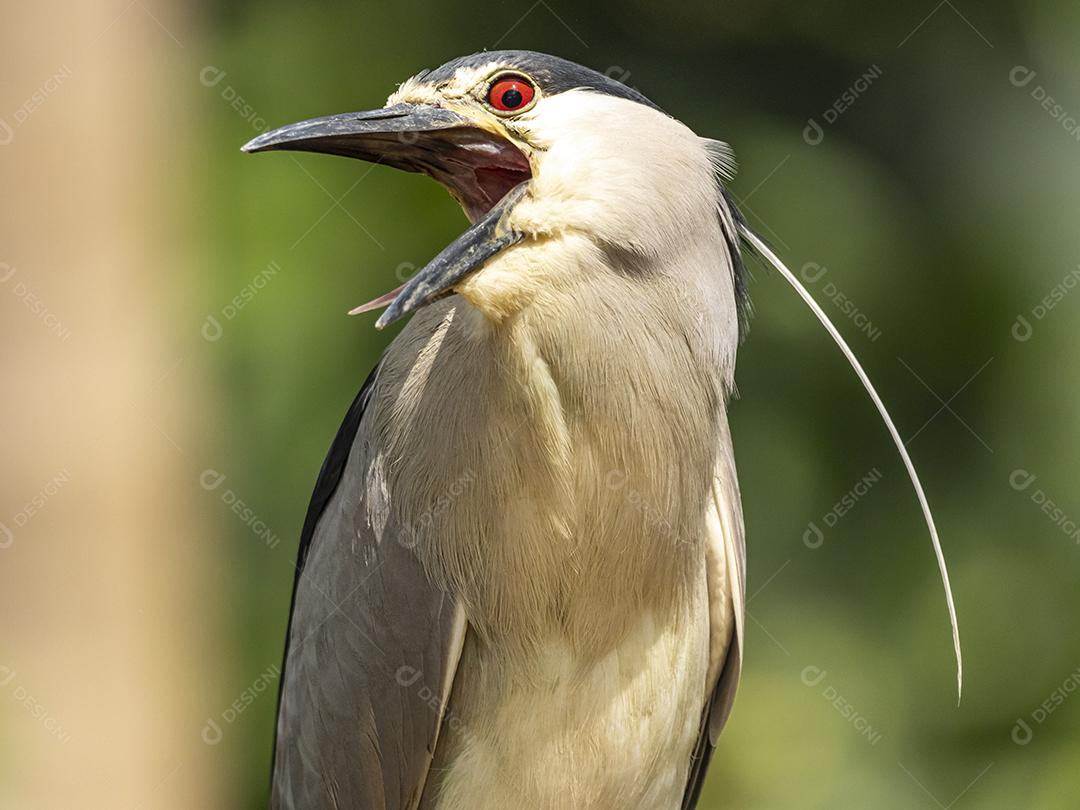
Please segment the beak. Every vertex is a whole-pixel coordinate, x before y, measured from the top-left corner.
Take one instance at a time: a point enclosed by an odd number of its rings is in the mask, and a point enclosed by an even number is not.
[[[511,207],[522,198],[532,176],[528,159],[509,139],[478,125],[464,115],[443,107],[403,103],[377,110],[322,117],[288,125],[259,136],[242,147],[246,153],[280,150],[315,152],[345,156],[430,175],[451,190],[474,224],[401,288],[354,309],[354,313],[389,305],[376,324],[379,329],[451,291],[455,284],[503,250],[523,239],[506,224]]]
[[[448,109],[425,105],[399,104],[378,110],[320,117],[285,126],[260,135],[243,146],[242,151],[248,153],[278,150],[301,151],[339,155],[385,164],[408,171],[422,171],[424,162],[440,143],[447,142],[438,135],[457,128],[470,127],[470,121],[465,117]]]

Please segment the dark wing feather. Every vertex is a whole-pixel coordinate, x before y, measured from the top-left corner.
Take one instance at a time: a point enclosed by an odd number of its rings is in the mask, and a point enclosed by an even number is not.
[[[302,532],[279,701],[271,795],[273,810],[318,810],[322,808],[354,808],[365,810],[409,810],[416,807],[422,794],[463,638],[464,622],[453,598],[433,586],[388,513],[385,492],[372,472],[377,453],[367,413],[379,369],[374,370],[347,413],[320,472]]]
[[[376,364],[353,401],[332,443],[318,475],[303,525],[298,553],[296,578],[298,579],[304,565],[318,521],[340,481],[362,418],[368,404],[380,366]]]

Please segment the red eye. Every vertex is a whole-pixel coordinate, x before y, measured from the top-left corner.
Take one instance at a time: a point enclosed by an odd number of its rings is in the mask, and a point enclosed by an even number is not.
[[[492,84],[488,93],[488,103],[497,110],[504,111],[514,111],[526,107],[532,100],[535,94],[534,87],[524,78],[513,76],[507,76],[499,79]]]

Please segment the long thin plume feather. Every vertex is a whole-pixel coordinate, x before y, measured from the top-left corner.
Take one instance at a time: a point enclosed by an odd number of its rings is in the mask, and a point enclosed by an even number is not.
[[[851,349],[832,322],[794,274],[750,228],[740,221],[739,226],[740,235],[785,278],[812,311],[838,346],[850,364],[878,410],[904,463],[920,504],[931,538],[945,593],[948,612],[952,631],[957,670],[958,704],[962,691],[962,658],[957,618],[948,572],[935,523],[923,488],[913,463],[894,423],[868,376]]]

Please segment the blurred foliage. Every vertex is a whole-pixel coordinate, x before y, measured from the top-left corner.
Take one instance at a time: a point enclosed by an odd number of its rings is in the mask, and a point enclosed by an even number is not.
[[[1039,320],[1031,312],[1077,266],[1080,142],[1031,95],[1041,85],[1075,116],[1080,116],[1077,6],[1056,0],[970,4],[923,5],[801,4],[789,0],[615,4],[429,2],[301,4],[267,1],[209,4],[191,75],[207,64],[225,72],[217,84],[190,91],[202,127],[191,217],[210,258],[193,291],[192,319],[215,314],[225,331],[205,352],[224,407],[214,446],[231,485],[282,540],[270,550],[227,513],[221,519],[221,611],[235,644],[223,700],[239,693],[281,656],[295,549],[308,494],[340,417],[391,335],[374,331],[371,317],[346,318],[345,310],[397,284],[395,267],[423,263],[462,230],[464,217],[446,193],[426,178],[323,156],[241,158],[236,149],[259,129],[315,115],[378,106],[401,79],[457,55],[500,46],[549,51],[621,77],[703,134],[731,142],[742,165],[733,189],[749,219],[797,271],[812,262],[828,271],[810,286],[850,340],[890,405],[924,477],[951,566],[966,654],[965,700],[957,709],[945,607],[928,538],[901,465],[857,381],[811,316],[774,274],[756,265],[751,290],[757,313],[736,374],[741,395],[731,409],[748,528],[750,615],[746,670],[735,712],[714,759],[703,807],[1074,807],[1080,792],[1080,700],[1067,700],[1039,724],[1031,715],[1077,672],[1080,547],[1037,503],[1041,491],[1076,521],[1078,373],[1074,357],[1080,292],[1073,292]],[[248,710],[219,749],[235,766],[235,806],[263,806],[275,705],[264,697]],[[833,527],[824,516],[874,468],[881,477]],[[281,269],[229,320],[222,309],[273,261]],[[864,73],[881,72],[834,122],[825,125],[825,113]],[[880,332],[873,341],[836,305],[841,291]],[[1009,81],[1017,64],[1037,71],[1034,83],[1020,88]],[[802,133],[812,117],[823,125],[824,141],[810,146]],[[1029,341],[1011,335],[1018,313],[1035,326]],[[826,530],[820,548],[803,543],[812,520]],[[1010,738],[1019,718],[1034,730],[1026,746]],[[1025,491],[1009,485],[1018,468],[1037,476]]]

